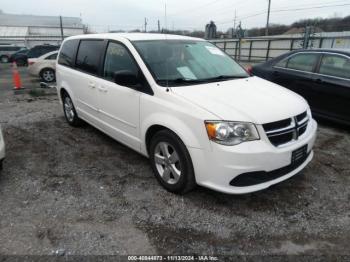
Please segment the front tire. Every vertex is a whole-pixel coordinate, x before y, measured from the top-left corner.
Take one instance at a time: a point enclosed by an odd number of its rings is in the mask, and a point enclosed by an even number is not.
[[[81,126],[83,122],[82,121],[78,116],[76,111],[72,100],[70,96],[66,93],[64,93],[62,97],[63,103],[63,109],[66,121],[67,121],[69,125],[76,127]]]
[[[149,152],[152,168],[159,183],[167,190],[173,193],[180,194],[184,194],[194,189],[196,184],[192,162],[187,148],[177,135],[169,130],[161,130],[155,134],[151,140]]]

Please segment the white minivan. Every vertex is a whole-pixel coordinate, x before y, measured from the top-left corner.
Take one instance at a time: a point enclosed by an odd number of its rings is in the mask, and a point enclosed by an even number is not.
[[[139,34],[94,34],[70,37],[64,40],[60,50],[56,67],[57,88],[67,122],[73,126],[77,126],[84,120],[129,147],[149,158],[157,180],[169,191],[176,193],[185,193],[199,185],[225,193],[238,194],[252,192],[267,188],[291,177],[301,171],[312,160],[317,124],[313,119],[307,102],[300,96],[282,87],[259,78],[251,76],[235,61],[212,44],[202,39],[174,35],[137,33]]]

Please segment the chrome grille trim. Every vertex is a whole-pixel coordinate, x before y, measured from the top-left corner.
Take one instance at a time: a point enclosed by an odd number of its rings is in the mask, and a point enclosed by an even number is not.
[[[292,122],[293,123],[288,126],[284,128],[277,129],[269,131],[266,131],[266,134],[268,135],[272,134],[271,135],[285,131],[287,132],[289,130],[293,130],[295,128],[295,124]]]
[[[286,119],[270,123],[263,124],[263,127],[267,136],[272,144],[277,147],[282,146],[291,142],[299,139],[299,136],[303,135],[305,132],[310,119],[306,111],[298,115],[291,117],[289,121]],[[275,126],[284,121],[286,125],[288,122],[290,123],[286,126],[279,126],[279,128],[274,129],[270,126]]]

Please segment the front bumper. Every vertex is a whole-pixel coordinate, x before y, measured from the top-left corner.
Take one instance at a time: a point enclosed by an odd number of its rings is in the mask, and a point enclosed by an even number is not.
[[[212,142],[212,150],[208,151],[194,148],[189,148],[190,153],[195,171],[197,184],[207,187],[220,192],[232,194],[243,194],[262,190],[287,179],[300,172],[313,158],[313,153],[312,149],[316,138],[317,125],[316,121],[312,119],[305,133],[298,140],[283,147],[276,147],[271,144],[266,136],[261,137],[261,140],[247,142],[234,146],[224,146]],[[297,149],[307,144],[307,148],[308,155],[306,159],[294,169],[277,177],[265,182],[248,186],[233,186],[229,184],[234,178],[242,174],[252,172],[271,172],[291,165],[292,152]]]

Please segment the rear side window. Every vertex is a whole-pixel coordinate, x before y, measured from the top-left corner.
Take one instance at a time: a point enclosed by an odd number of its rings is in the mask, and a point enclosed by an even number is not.
[[[349,59],[345,57],[334,55],[324,55],[321,61],[319,72],[321,74],[332,76],[345,78],[350,79],[350,59]]]
[[[103,41],[99,40],[82,40],[79,46],[76,62],[76,68],[91,74],[97,75],[98,73],[99,66],[103,44]]]
[[[54,54],[53,54],[49,56],[46,58],[44,59],[47,60],[55,60],[56,59],[58,54],[56,53]]]
[[[65,42],[64,43],[60,52],[58,62],[59,64],[64,65],[69,67],[73,67],[74,65],[75,56],[77,47],[78,47],[79,41],[78,39],[73,39],[75,40],[69,40]]]
[[[294,56],[293,56],[289,59],[287,64],[286,67],[292,69],[308,72],[312,72],[315,65],[317,61],[318,55],[316,54],[304,53],[306,54],[298,54]]]
[[[28,53],[28,55],[27,53],[28,58],[35,58],[39,56],[40,55],[39,50],[39,49],[34,47],[34,48],[31,49]]]

